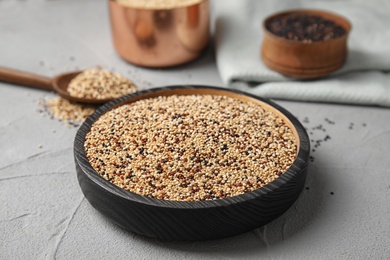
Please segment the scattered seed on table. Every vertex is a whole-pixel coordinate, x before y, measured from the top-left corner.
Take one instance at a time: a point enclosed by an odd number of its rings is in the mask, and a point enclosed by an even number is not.
[[[335,122],[327,118],[325,118],[325,121],[329,124],[334,125],[335,123]]]
[[[82,122],[90,115],[95,111],[97,107],[89,105],[84,105],[70,101],[61,97],[58,97],[46,100],[40,102],[39,105],[43,107],[45,112],[49,114],[51,118],[54,118],[60,121],[64,121],[68,126],[78,126],[77,123]]]
[[[234,98],[212,95],[189,95],[185,96],[173,96],[144,99],[112,109],[100,117],[92,126],[86,136],[85,149],[87,157],[91,165],[103,178],[124,189],[146,196],[159,199],[183,201],[213,200],[238,195],[261,187],[275,180],[289,168],[297,156],[297,141],[290,128],[281,117],[255,103],[247,102]]]

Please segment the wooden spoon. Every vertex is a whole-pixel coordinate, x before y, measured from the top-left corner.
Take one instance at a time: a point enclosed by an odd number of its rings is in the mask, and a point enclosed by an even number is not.
[[[70,72],[61,74],[53,78],[48,77],[31,73],[8,68],[0,67],[0,81],[9,83],[31,87],[41,89],[52,91],[56,91],[60,96],[71,101],[82,103],[91,104],[103,104],[114,99],[105,99],[83,98],[75,97],[70,95],[67,91],[68,86],[71,80],[78,75],[81,71]]]

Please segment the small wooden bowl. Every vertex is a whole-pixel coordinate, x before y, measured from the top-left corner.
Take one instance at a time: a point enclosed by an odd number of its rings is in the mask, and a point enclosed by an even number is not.
[[[263,23],[263,28],[264,34],[261,52],[262,59],[266,66],[288,77],[301,78],[316,78],[325,76],[337,70],[343,66],[347,57],[347,41],[349,33],[351,29],[351,25],[348,20],[341,16],[324,11],[316,10],[289,10],[291,11],[282,12],[274,14],[265,19]],[[287,14],[300,14],[315,15],[331,21],[343,27],[346,32],[341,36],[337,38],[315,42],[308,42],[289,40],[278,36],[267,30],[266,25],[273,19],[279,16],[289,15]]]
[[[74,144],[74,155],[79,184],[85,196],[92,206],[119,226],[134,232],[148,237],[171,240],[202,240],[220,238],[234,235],[248,231],[265,224],[280,216],[293,204],[303,189],[306,177],[310,145],[307,133],[299,121],[287,111],[269,100],[238,91],[206,86],[173,86],[139,92],[119,98],[101,107],[83,123],[77,133]],[[241,99],[247,102],[254,102],[278,114],[291,127],[298,142],[298,151],[297,158],[289,169],[277,179],[264,187],[237,196],[216,200],[185,202],[154,199],[127,191],[109,182],[99,175],[91,166],[86,156],[84,145],[86,135],[95,121],[110,109],[139,100],[160,96],[179,95],[196,95],[222,95]]]

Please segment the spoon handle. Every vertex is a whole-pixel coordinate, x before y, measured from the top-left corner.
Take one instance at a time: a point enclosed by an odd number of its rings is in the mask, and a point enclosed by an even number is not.
[[[47,90],[53,90],[52,81],[52,79],[48,77],[34,74],[27,72],[17,70],[3,67],[0,67],[0,81],[15,84],[32,87]]]

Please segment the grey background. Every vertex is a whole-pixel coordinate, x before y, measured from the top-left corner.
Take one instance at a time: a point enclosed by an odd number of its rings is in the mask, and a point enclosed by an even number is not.
[[[265,226],[241,235],[225,239],[201,242],[171,242],[148,239],[119,228],[99,214],[84,198],[78,185],[73,158],[73,141],[77,128],[70,127],[39,112],[39,101],[45,98],[55,97],[53,93],[0,83],[0,259],[369,259],[388,259],[390,255],[390,179],[388,153],[390,142],[390,113],[388,109],[371,107],[275,101],[297,116],[308,130],[312,143],[314,161],[310,163],[306,187],[297,202],[284,215]],[[99,65],[116,71],[135,81],[141,89],[174,84],[204,84],[222,86],[215,63],[212,46],[197,60],[184,66],[168,69],[148,69],[135,67],[121,60],[112,47],[106,1],[82,0],[31,1],[0,0],[0,65],[50,76],[64,72]],[[316,141],[324,139],[327,135],[331,138],[315,148]],[[330,125],[329,120],[336,122]]]

